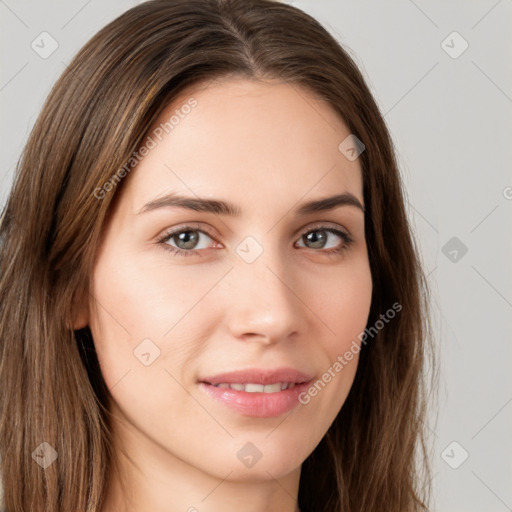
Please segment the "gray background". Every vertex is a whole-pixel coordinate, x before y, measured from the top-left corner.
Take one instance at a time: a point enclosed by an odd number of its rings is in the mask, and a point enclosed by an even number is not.
[[[512,18],[512,0],[452,1],[397,0],[393,1],[288,1],[316,17],[350,52],[362,70],[380,106],[396,144],[408,196],[409,212],[433,292],[434,329],[441,357],[441,381],[438,410],[432,413],[428,424],[435,442],[433,455],[435,500],[434,510],[442,512],[512,511],[512,389],[510,340],[512,333],[512,178],[511,165],[512,115],[512,46],[509,37]],[[0,0],[0,96],[1,124],[0,202],[5,203],[16,162],[49,89],[77,51],[98,29],[138,2],[125,0],[102,2],[95,0],[50,1]],[[43,58],[31,48],[32,41],[49,51],[52,40],[39,35],[46,30],[59,46],[48,58]]]

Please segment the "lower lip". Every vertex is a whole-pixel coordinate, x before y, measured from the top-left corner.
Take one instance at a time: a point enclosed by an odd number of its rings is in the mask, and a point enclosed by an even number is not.
[[[310,382],[295,385],[292,389],[288,389],[272,393],[239,391],[228,388],[220,388],[204,382],[199,382],[200,388],[210,396],[219,401],[243,415],[263,418],[276,417],[281,415],[295,408],[299,402],[298,396],[309,387]]]

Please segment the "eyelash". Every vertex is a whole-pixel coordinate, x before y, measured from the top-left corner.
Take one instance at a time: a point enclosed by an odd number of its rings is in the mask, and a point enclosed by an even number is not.
[[[161,246],[163,250],[167,251],[177,256],[190,256],[197,255],[201,257],[205,255],[200,253],[205,251],[204,249],[196,250],[185,250],[171,246],[167,242],[174,236],[185,232],[196,231],[208,235],[211,239],[214,236],[207,231],[209,230],[201,229],[197,226],[190,225],[186,225],[166,233],[157,239],[157,244]],[[300,238],[307,234],[317,231],[327,231],[336,235],[343,239],[344,243],[342,246],[334,249],[320,250],[311,249],[315,252],[319,252],[331,258],[339,256],[343,252],[349,249],[354,240],[349,234],[330,226],[322,225],[309,228],[301,233]]]

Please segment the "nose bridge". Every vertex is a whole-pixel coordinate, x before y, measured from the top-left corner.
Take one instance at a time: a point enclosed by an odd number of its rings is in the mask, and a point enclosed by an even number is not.
[[[292,268],[286,262],[281,249],[277,243],[271,243],[272,236],[268,235],[265,239],[265,245],[261,242],[252,237],[248,237],[240,243],[234,256],[234,268],[230,275],[229,290],[232,294],[228,300],[230,312],[228,316],[230,327],[236,337],[246,334],[257,334],[263,336],[269,341],[275,341],[301,329],[299,324],[304,316],[303,307],[296,294],[292,272]]]

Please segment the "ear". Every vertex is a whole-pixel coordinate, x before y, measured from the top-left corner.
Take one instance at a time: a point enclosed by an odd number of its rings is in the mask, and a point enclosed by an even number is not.
[[[89,325],[89,308],[86,300],[82,293],[79,297],[75,296],[73,301],[72,310],[72,329],[77,330],[81,329]]]

